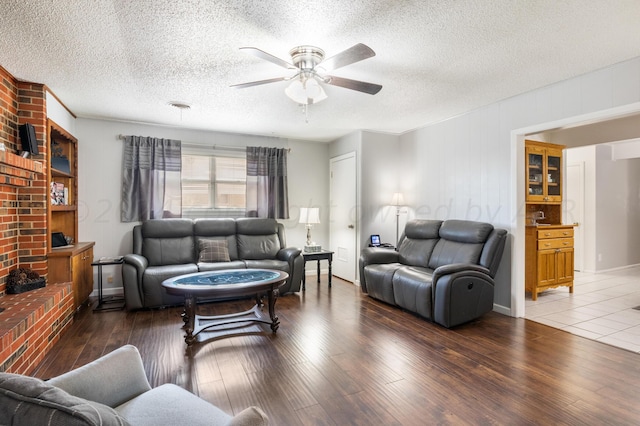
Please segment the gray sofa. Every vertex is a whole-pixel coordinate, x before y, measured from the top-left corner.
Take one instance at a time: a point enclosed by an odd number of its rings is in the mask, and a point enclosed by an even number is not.
[[[225,219],[163,219],[149,220],[133,227],[133,253],[125,255],[122,270],[122,275],[126,308],[130,310],[144,308],[178,305],[185,301],[181,296],[169,295],[161,285],[164,280],[175,276],[198,272],[231,269],[260,268],[286,271],[290,275],[285,284],[280,290],[281,294],[299,291],[304,269],[304,260],[299,248],[287,247],[283,225],[273,219],[251,218]]]
[[[397,251],[381,248],[366,248],[362,250],[359,262],[361,289],[371,297],[402,308],[448,328],[473,320],[493,309],[494,289],[494,279],[503,254],[507,232],[502,229],[496,229],[489,223],[459,220],[412,220],[407,223],[398,245]]]
[[[234,416],[229,415],[210,403],[173,384],[165,384],[152,389],[146,377],[143,363],[138,350],[134,346],[126,345],[86,365],[46,381],[32,377],[8,373],[0,373],[0,425],[58,425],[131,426],[184,425],[256,426],[268,424],[268,418],[260,408],[252,406],[246,408]]]

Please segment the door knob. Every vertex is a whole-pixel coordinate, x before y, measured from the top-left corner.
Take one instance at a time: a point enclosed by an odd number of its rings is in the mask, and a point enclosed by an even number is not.
[[[349,225],[348,226],[349,229],[354,229],[354,225],[351,224]]]

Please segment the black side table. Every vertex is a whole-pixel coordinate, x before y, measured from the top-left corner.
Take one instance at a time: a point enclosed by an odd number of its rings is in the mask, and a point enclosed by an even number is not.
[[[122,257],[117,257],[113,258],[102,258],[92,263],[92,266],[98,266],[98,302],[93,311],[100,311],[122,309],[124,308],[124,297],[117,297],[111,296],[107,297],[103,297],[103,280],[102,267],[106,265],[117,265],[125,263]],[[118,302],[118,305],[108,307],[103,305],[113,304]]]
[[[328,287],[331,287],[332,273],[332,263],[333,251],[323,250],[318,252],[302,252],[305,267],[307,261],[317,261],[317,282],[320,283],[320,260],[328,260]],[[302,290],[305,291],[306,289],[306,273],[303,267]]]

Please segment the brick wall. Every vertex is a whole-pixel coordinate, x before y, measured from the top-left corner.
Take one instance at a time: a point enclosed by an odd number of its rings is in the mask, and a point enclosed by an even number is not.
[[[74,311],[74,300],[70,283],[48,285],[43,288],[16,295],[6,295],[0,298],[0,308],[5,308],[0,314],[0,372],[9,372],[21,374],[27,374],[31,372],[59,339],[62,331],[72,322]]]
[[[7,276],[10,271],[18,267],[32,268],[46,278],[48,270],[46,248],[47,226],[48,189],[46,183],[47,170],[41,164],[46,164],[49,153],[47,138],[46,87],[41,84],[18,81],[0,65],[0,142],[4,144],[6,151],[0,155],[0,371],[28,374],[43,358],[59,338],[62,332],[73,320],[74,302],[71,283],[49,284],[43,288],[16,295],[5,294]],[[14,154],[22,150],[17,127],[27,121],[35,127],[39,153],[33,160],[26,160]]]
[[[4,293],[8,272],[17,267],[29,267],[46,277],[47,271],[46,242],[47,205],[46,174],[37,172],[30,181],[29,186],[0,185],[0,296]],[[18,132],[18,125],[28,122],[34,125],[40,154],[32,159],[45,163],[48,150],[46,127],[46,87],[40,84],[19,81],[0,66],[0,142],[4,143],[6,150],[15,153],[19,152],[21,147]]]

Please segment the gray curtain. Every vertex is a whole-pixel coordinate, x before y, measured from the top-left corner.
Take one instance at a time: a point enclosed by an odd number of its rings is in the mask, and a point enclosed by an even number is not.
[[[287,168],[287,149],[256,147],[246,147],[247,179],[246,201],[247,207],[247,216],[281,219],[289,219]]]
[[[123,179],[121,209],[121,222],[128,222],[141,221],[166,217],[181,217],[181,142],[177,140],[161,139],[149,137],[126,136],[124,144],[123,165]]]

